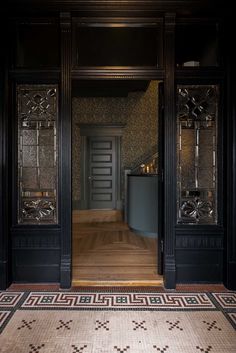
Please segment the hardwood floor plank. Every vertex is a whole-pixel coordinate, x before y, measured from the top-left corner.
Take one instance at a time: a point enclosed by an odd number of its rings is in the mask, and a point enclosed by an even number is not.
[[[134,285],[140,285],[136,282],[143,282],[147,285],[160,285],[162,282],[162,276],[157,275],[157,239],[144,236],[138,235],[130,231],[126,223],[120,222],[115,222],[73,223],[73,267],[72,271],[73,285],[81,285],[82,282],[87,284],[91,281],[102,283],[114,281],[121,282],[135,283]]]

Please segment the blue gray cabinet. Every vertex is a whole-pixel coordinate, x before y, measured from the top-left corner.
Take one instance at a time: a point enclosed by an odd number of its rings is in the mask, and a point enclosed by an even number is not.
[[[134,175],[130,174],[128,177],[128,224],[130,228],[134,231],[143,235],[152,236],[157,236],[158,224],[158,174],[146,174]]]

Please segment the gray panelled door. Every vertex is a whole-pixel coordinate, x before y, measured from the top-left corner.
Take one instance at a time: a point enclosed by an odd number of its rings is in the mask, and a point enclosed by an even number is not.
[[[116,208],[116,141],[115,137],[99,136],[90,136],[88,139],[88,197],[88,205],[90,209],[112,209]]]

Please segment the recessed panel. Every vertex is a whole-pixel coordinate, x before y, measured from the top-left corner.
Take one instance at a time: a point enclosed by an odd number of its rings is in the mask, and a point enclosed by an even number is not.
[[[16,45],[16,59],[15,66],[18,67],[30,68],[51,67],[58,66],[60,62],[59,39],[59,28],[56,24],[46,23],[40,23],[39,20],[37,24],[33,23],[18,24],[16,31],[17,32]]]
[[[101,189],[108,189],[112,188],[112,180],[93,180],[92,183],[92,188],[95,189],[95,188],[98,189],[98,188]]]
[[[94,26],[86,27],[74,26],[74,41],[73,46],[75,65],[80,66],[145,66],[162,67],[162,30],[161,25],[155,25],[152,27],[130,26],[114,25],[110,26]]]
[[[112,174],[112,168],[110,167],[104,167],[96,168],[98,167],[93,167],[92,170],[92,175],[94,176],[98,175],[99,176],[111,176]]]
[[[92,201],[111,201],[112,199],[112,194],[110,193],[93,193],[92,196]]]
[[[92,162],[96,162],[99,163],[99,162],[103,163],[106,162],[104,163],[112,162],[112,154],[92,154]]]
[[[112,148],[112,142],[110,141],[92,141],[91,145],[92,149],[103,150],[111,150]]]
[[[220,62],[219,53],[219,46],[218,39],[219,35],[218,31],[218,24],[194,24],[184,23],[182,24],[178,24],[176,28],[176,63],[178,67],[196,67],[219,66]]]

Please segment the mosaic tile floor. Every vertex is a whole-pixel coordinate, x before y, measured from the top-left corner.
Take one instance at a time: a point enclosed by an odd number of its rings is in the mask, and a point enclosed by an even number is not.
[[[82,292],[0,292],[0,353],[7,353],[131,353],[201,353],[236,353],[236,292],[218,293],[174,293],[99,291]]]

